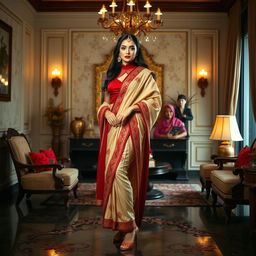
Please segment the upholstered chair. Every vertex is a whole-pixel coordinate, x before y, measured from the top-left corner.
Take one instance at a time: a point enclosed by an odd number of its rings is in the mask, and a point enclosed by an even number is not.
[[[223,200],[224,204],[223,206],[225,210],[227,218],[227,221],[229,221],[231,214],[231,210],[235,208],[237,204],[241,205],[245,205],[249,204],[249,187],[244,185],[243,180],[243,173],[242,169],[237,169],[234,167],[232,171],[222,169],[224,162],[234,162],[237,160],[234,158],[216,157],[215,162],[220,166],[218,170],[213,170],[210,175],[212,191],[213,205],[216,205],[217,199],[219,196]],[[256,138],[250,148],[256,148]]]
[[[205,188],[206,190],[206,197],[208,200],[210,195],[211,189],[211,180],[210,176],[212,171],[220,169],[220,167],[217,163],[211,162],[213,163],[205,164],[201,164],[200,167],[200,180],[202,188],[202,191],[203,193]],[[227,163],[223,164],[222,169],[228,171],[232,171],[234,167],[234,163],[230,162],[232,163]],[[216,158],[218,156],[212,156],[212,159]]]
[[[16,130],[9,128],[7,132],[4,136],[4,138],[8,145],[15,168],[18,180],[19,192],[16,204],[19,205],[25,194],[28,201],[30,198],[31,194],[38,193],[59,193],[63,195],[65,207],[69,207],[69,194],[72,189],[76,198],[77,197],[76,192],[78,185],[78,170],[74,168],[65,168],[59,164],[35,165],[32,164],[29,156],[29,152],[31,152],[31,149],[27,139],[24,134],[19,134]],[[39,172],[35,172],[40,168],[47,168],[51,170]]]

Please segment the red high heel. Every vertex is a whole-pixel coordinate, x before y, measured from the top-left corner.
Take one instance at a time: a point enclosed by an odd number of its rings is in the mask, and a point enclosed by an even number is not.
[[[133,248],[137,241],[137,237],[138,227],[136,227],[133,232],[134,232],[134,234],[133,241],[123,241],[121,245],[120,244],[120,249],[121,251],[125,251],[129,250]]]

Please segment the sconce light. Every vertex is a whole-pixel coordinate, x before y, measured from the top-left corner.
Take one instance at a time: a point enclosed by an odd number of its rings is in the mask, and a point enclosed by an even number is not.
[[[58,94],[58,89],[60,88],[61,84],[61,80],[59,76],[60,76],[60,71],[58,69],[54,69],[52,73],[53,79],[52,77],[51,84],[54,89],[54,95],[57,96]]]
[[[206,77],[207,77],[207,73],[203,68],[199,73],[200,76],[198,80],[198,86],[201,90],[201,96],[204,97],[205,95],[205,89],[206,89],[208,85],[208,81]]]

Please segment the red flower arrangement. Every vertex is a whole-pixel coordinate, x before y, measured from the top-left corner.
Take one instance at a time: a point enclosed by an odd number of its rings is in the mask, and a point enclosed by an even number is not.
[[[238,157],[236,161],[236,167],[245,168],[252,168],[256,166],[256,149],[253,149],[247,146],[243,148],[242,148],[240,152],[239,153]]]
[[[48,124],[51,126],[58,126],[63,125],[65,114],[70,109],[63,109],[65,108],[61,107],[61,104],[54,106],[54,104],[53,99],[49,99],[49,103],[44,115],[46,117],[47,117]]]

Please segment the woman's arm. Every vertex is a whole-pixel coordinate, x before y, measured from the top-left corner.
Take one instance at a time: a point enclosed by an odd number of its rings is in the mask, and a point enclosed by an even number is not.
[[[171,139],[179,139],[187,136],[187,132],[185,131],[179,134],[175,135],[168,134],[168,138]]]
[[[109,105],[110,103],[110,96],[107,90],[105,90],[104,93],[104,102],[108,103]]]

